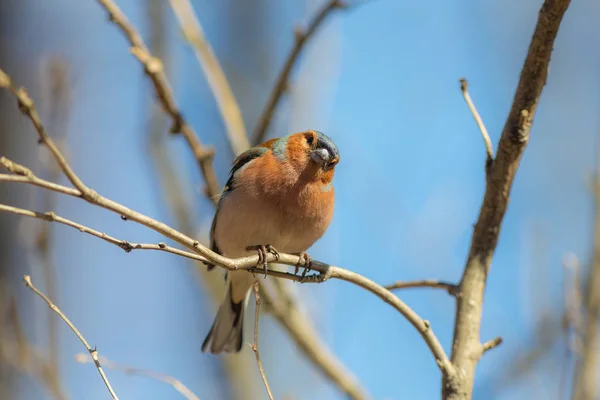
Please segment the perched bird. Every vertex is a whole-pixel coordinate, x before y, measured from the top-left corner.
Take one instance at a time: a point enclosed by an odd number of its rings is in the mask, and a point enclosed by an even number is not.
[[[211,250],[231,258],[250,255],[258,249],[260,257],[265,257],[265,248],[274,253],[278,251],[301,255],[310,263],[310,258],[304,252],[325,233],[332,219],[334,207],[334,191],[332,183],[335,167],[339,160],[339,151],[334,142],[323,133],[311,130],[270,140],[243,153],[234,160],[229,179],[221,195],[211,229]],[[228,271],[226,295],[219,308],[213,325],[202,346],[202,350],[217,354],[223,352],[238,352],[242,348],[244,311],[254,279],[253,275],[245,271]],[[215,265],[207,265],[211,270]]]

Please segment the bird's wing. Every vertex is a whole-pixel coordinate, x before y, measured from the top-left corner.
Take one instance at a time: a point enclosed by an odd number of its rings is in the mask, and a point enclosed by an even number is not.
[[[249,149],[241,154],[234,160],[232,168],[231,167],[229,178],[222,192],[216,212],[212,222],[210,233],[210,246],[211,250],[219,254],[222,254],[215,240],[214,235],[218,215],[220,209],[219,205],[221,200],[226,194],[231,192],[234,188],[234,181],[235,173],[251,161],[259,157],[268,151],[269,151],[269,146],[261,145]],[[211,270],[215,267],[213,264],[206,264],[208,269]]]

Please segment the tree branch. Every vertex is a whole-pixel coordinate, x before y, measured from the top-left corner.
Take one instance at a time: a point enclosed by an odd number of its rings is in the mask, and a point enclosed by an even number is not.
[[[124,373],[128,375],[135,375],[145,377],[166,383],[171,386],[185,398],[189,400],[200,400],[198,396],[179,380],[171,376],[144,369],[136,368],[116,363],[103,356],[99,356],[98,358],[105,367],[110,369],[122,371]],[[79,353],[75,355],[76,362],[83,364],[93,362],[93,359],[88,355],[83,353]]]
[[[265,386],[268,396],[270,400],[274,400],[264,369],[261,362],[258,347],[258,334],[259,314],[261,301],[259,291],[259,282],[255,281],[253,285],[253,290],[255,298],[255,308],[254,331],[254,344],[249,344],[252,349],[254,353],[261,377]]]
[[[497,155],[488,175],[483,203],[474,230],[469,254],[460,285],[460,291],[457,300],[456,317],[451,358],[453,366],[462,373],[444,376],[442,388],[444,400],[471,399],[475,369],[478,360],[477,353],[480,348],[480,330],[484,290],[494,251],[498,241],[502,221],[506,211],[511,188],[522,155],[528,142],[533,119],[542,90],[546,82],[549,61],[555,39],[563,16],[571,0],[546,0],[541,9],[511,108],[498,145]]]
[[[51,309],[58,314],[69,327],[77,336],[86,348],[94,361],[97,369],[112,398],[116,400],[119,400],[105,374],[98,358],[98,353],[96,349],[92,349],[86,340],[76,327],[58,307],[45,295],[34,286],[29,275],[24,275],[24,279],[25,285],[33,291],[37,295],[44,300]]]
[[[461,78],[460,81],[461,87],[461,91],[466,102],[479,128],[483,138],[485,146],[486,152],[486,171],[488,174],[490,169],[493,162],[494,156],[493,146],[490,137],[481,117],[480,116],[469,94],[468,89],[468,83],[465,78]]]
[[[214,150],[205,148],[194,130],[186,121],[176,103],[171,89],[164,73],[162,61],[152,55],[142,40],[141,36],[116,4],[111,0],[97,0],[106,10],[110,19],[123,33],[131,46],[131,52],[143,66],[146,74],[152,82],[159,102],[164,110],[172,120],[173,124],[170,130],[173,133],[181,133],[190,147],[206,181],[206,189],[208,196],[212,199],[217,198],[221,192],[219,183],[215,173],[213,164]]]
[[[293,47],[289,54],[270,94],[264,109],[261,115],[253,136],[253,143],[258,144],[264,141],[274,114],[278,104],[288,87],[288,82],[293,68],[299,58],[299,56],[306,44],[315,33],[325,20],[334,10],[346,8],[348,6],[341,0],[329,0],[314,16],[305,31],[298,29],[295,30],[295,42]]]
[[[449,295],[455,296],[457,295],[458,285],[451,283],[442,281],[434,280],[421,280],[417,281],[398,281],[392,284],[385,286],[385,289],[392,291],[397,289],[416,288],[429,288],[442,289],[447,291]]]
[[[196,57],[204,72],[215,98],[227,130],[228,137],[233,151],[236,156],[240,154],[251,146],[247,136],[246,130],[239,106],[223,70],[209,43],[206,39],[201,25],[189,0],[170,0],[171,6],[178,20],[183,34],[194,50]]]

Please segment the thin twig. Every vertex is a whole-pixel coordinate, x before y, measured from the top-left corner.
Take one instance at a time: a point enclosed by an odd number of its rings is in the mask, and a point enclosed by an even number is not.
[[[167,79],[164,73],[162,61],[152,55],[144,43],[141,36],[116,4],[111,0],[97,0],[106,10],[110,19],[123,33],[131,46],[131,52],[143,66],[146,74],[152,82],[158,99],[162,107],[172,120],[173,124],[170,130],[174,133],[181,133],[190,147],[206,181],[206,191],[209,198],[214,199],[220,195],[220,186],[214,170],[213,162],[214,150],[204,146],[195,131],[186,121],[176,103]]]
[[[256,269],[260,259],[258,255],[244,257],[233,259],[217,254],[199,242],[169,226],[143,214],[122,205],[93,191],[84,185],[75,174],[51,139],[45,133],[41,124],[35,126],[39,136],[44,138],[43,143],[54,150],[54,155],[65,174],[70,173],[89,194],[77,197],[82,197],[87,201],[118,214],[123,218],[137,222],[175,241],[207,259],[211,263],[229,270],[237,270],[244,269],[250,272]],[[429,322],[423,319],[391,292],[367,278],[353,272],[317,261],[313,261],[310,266],[312,270],[320,272],[320,274],[307,277],[306,282],[322,282],[331,278],[343,280],[350,282],[371,292],[399,311],[417,330],[424,339],[444,376],[455,373],[449,359],[431,328]],[[281,264],[292,266],[303,265],[304,259],[297,255],[280,253],[278,257],[269,253],[264,261],[271,263],[276,261]],[[6,75],[0,69],[0,87],[2,87],[3,79]],[[28,110],[34,110],[33,103]],[[28,115],[27,110],[20,110]],[[294,277],[293,273],[287,275]],[[22,182],[31,183],[27,180]],[[281,273],[272,274],[277,276]]]
[[[255,355],[257,364],[260,372],[261,377],[265,386],[266,390],[270,400],[274,400],[263,366],[261,362],[259,353],[258,344],[258,330],[260,306],[261,302],[259,291],[259,282],[255,281],[253,285],[253,289],[255,298],[255,308],[254,331],[254,344],[249,344],[253,351]]]
[[[485,354],[487,351],[491,350],[500,345],[503,341],[502,337],[497,337],[495,338],[490,340],[482,344],[481,351],[481,355]]]
[[[458,285],[448,282],[441,281],[435,280],[420,280],[418,281],[398,281],[392,284],[384,286],[384,288],[391,291],[396,289],[417,288],[433,288],[446,290],[451,296],[456,296],[458,292]]]
[[[494,152],[492,143],[488,132],[483,121],[478,112],[472,100],[468,91],[468,83],[465,78],[461,78],[460,81],[461,87],[461,91],[466,102],[480,130],[483,139],[485,144],[486,154],[486,171],[490,172],[489,171],[493,162],[494,158]]]
[[[101,366],[98,356],[97,348],[92,349],[86,340],[76,327],[58,307],[44,294],[34,286],[29,275],[24,275],[24,279],[25,285],[29,288],[36,294],[43,299],[52,310],[57,313],[76,335],[86,348],[93,360],[105,385],[113,399],[118,400],[118,398],[113,389]]]
[[[98,356],[99,359],[104,367],[115,370],[119,370],[128,375],[135,375],[145,377],[169,384],[171,386],[184,397],[189,400],[199,400],[199,397],[179,380],[171,376],[153,371],[128,366],[116,363],[103,356]],[[87,354],[79,353],[75,355],[76,361],[83,364],[93,362],[93,359]]]
[[[253,143],[256,144],[263,142],[267,133],[275,111],[279,102],[286,91],[292,70],[298,59],[301,52],[307,43],[326,19],[334,10],[346,8],[347,6],[342,0],[329,0],[314,16],[310,22],[306,30],[295,29],[294,34],[295,40],[294,45],[288,56],[271,92],[253,135]]]
[[[35,218],[50,222],[55,222],[72,227],[82,232],[99,238],[119,247],[126,252],[130,252],[134,250],[151,250],[162,251],[198,261],[206,262],[206,258],[194,253],[171,247],[161,242],[157,244],[135,243],[115,238],[102,232],[98,231],[86,226],[59,216],[52,212],[46,212],[42,213],[21,208],[0,204],[0,212],[7,212],[23,216]]]
[[[240,108],[222,68],[209,43],[206,39],[201,25],[192,5],[189,0],[170,0],[171,6],[178,20],[183,34],[194,50],[196,57],[204,72],[215,98],[224,122],[232,149],[236,156],[251,147],[247,135]]]

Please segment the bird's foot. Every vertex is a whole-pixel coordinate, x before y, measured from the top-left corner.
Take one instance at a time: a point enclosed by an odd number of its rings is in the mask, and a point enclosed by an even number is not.
[[[297,275],[299,271],[300,267],[304,269],[301,276],[301,280],[305,278],[307,273],[311,270],[312,259],[309,254],[308,254],[304,252],[300,252],[299,255],[300,259],[298,263],[296,264],[295,269],[295,274]]]
[[[267,244],[268,245],[254,245],[246,247],[247,252],[253,250],[258,252],[259,260],[258,265],[260,265],[264,268],[265,278],[267,277],[268,266],[267,257],[269,253],[273,254],[275,258],[275,261],[279,260],[280,256],[279,252],[271,245]]]

